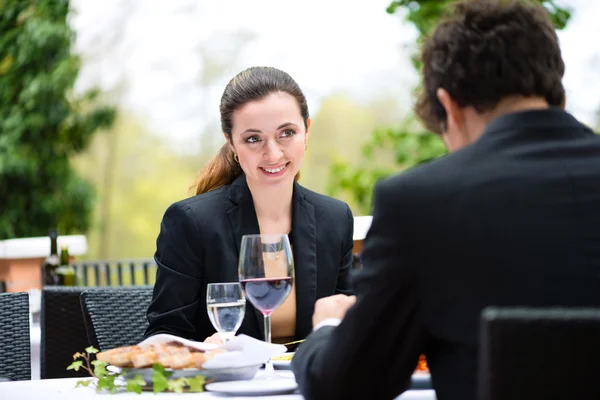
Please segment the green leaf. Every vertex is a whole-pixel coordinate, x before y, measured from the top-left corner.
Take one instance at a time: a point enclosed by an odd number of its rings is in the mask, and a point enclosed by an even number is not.
[[[189,386],[190,392],[203,392],[204,390],[205,378],[204,376],[198,376],[194,377],[190,377],[186,378],[187,384]]]
[[[168,380],[168,390],[177,393],[183,393],[183,390],[186,385],[186,379],[184,378],[180,378],[176,379]]]
[[[100,352],[97,349],[92,346],[90,346],[85,349],[86,353],[90,354],[94,354]]]
[[[94,375],[98,377],[100,377],[108,375],[108,372],[106,368],[107,367],[107,363],[105,361],[95,360],[90,363],[94,366]]]
[[[87,387],[93,382],[90,378],[90,380],[80,380],[76,382],[76,388],[79,387]]]
[[[153,367],[152,381],[153,385],[153,392],[156,393],[162,392],[168,389],[168,380],[167,371],[164,370],[164,367],[158,364],[154,364]]]
[[[104,390],[109,392],[111,393],[115,393],[117,389],[117,388],[114,382],[116,377],[116,375],[105,375],[98,378],[97,387],[97,392],[100,392]]]
[[[0,62],[0,75],[3,75],[7,73],[10,69],[14,63],[14,59],[11,55],[6,55]]]
[[[136,375],[134,378],[126,381],[126,388],[127,392],[134,392],[138,394],[141,394],[143,386],[147,384],[141,375]]]
[[[75,361],[69,365],[66,369],[68,370],[72,370],[79,371],[79,368],[83,365],[83,361]]]

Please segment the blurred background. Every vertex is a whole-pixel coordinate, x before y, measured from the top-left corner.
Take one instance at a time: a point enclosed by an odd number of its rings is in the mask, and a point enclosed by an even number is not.
[[[413,59],[421,39],[451,1],[331,0],[168,0],[6,0],[0,1],[0,240],[46,236],[49,228],[56,227],[61,235],[86,235],[87,248],[80,260],[149,258],[153,255],[161,218],[169,204],[189,196],[196,174],[223,143],[218,114],[219,99],[227,82],[238,72],[252,65],[274,66],[290,73],[306,93],[312,118],[311,137],[300,183],[309,188],[347,201],[356,216],[370,214],[372,188],[376,180],[445,153],[440,139],[424,131],[411,112],[413,92],[419,80],[418,65]],[[596,130],[600,127],[600,47],[598,43],[600,4],[597,0],[541,1],[551,13],[560,36],[566,67],[567,110]]]

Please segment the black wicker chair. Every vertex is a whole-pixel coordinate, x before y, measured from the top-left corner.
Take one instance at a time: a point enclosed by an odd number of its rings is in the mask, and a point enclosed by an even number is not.
[[[585,309],[553,308],[540,309],[524,308],[488,308],[482,313],[479,370],[479,396],[480,400],[521,399],[579,399],[600,397],[600,381],[597,377],[597,368],[600,357],[600,309]]]
[[[75,371],[65,369],[73,360],[72,355],[77,352],[81,352],[90,345],[88,339],[80,301],[80,294],[89,287],[73,287],[47,286],[42,289],[41,321],[40,319],[41,335],[40,362],[40,379],[78,377],[90,376],[85,370]]]
[[[142,341],[144,332],[148,326],[146,312],[152,298],[152,287],[135,287],[95,288],[84,291],[81,295],[81,302],[89,340],[92,345],[101,351],[123,346],[136,344]]]
[[[0,377],[6,378],[10,380],[31,380],[31,354],[29,304],[29,295],[24,292],[22,293],[4,293],[0,294]]]

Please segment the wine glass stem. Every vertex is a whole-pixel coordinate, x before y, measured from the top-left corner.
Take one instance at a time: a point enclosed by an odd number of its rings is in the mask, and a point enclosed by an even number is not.
[[[271,343],[271,315],[264,315],[264,326],[265,340],[267,343]],[[266,378],[272,379],[276,376],[274,370],[271,359],[269,359],[265,365],[265,374]]]
[[[267,343],[271,343],[271,316],[269,315],[264,315],[264,326],[265,340]]]

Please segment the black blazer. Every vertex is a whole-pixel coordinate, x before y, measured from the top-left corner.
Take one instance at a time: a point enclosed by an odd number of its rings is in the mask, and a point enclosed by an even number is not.
[[[162,220],[155,258],[158,267],[152,301],[147,312],[149,324],[145,337],[160,333],[169,333],[182,337],[200,341],[216,332],[207,315],[206,302],[206,286],[210,283],[239,281],[238,268],[239,247],[243,235],[260,233],[252,198],[244,174],[231,184],[207,193],[191,197],[173,204],[167,210]],[[296,339],[304,338],[312,330],[312,315],[316,299],[338,293],[348,293],[353,243],[353,216],[348,206],[341,201],[310,191],[295,183],[293,193],[291,238],[295,268],[297,313]],[[264,339],[263,315],[247,301],[245,319],[237,332]]]
[[[381,182],[376,186],[372,226],[366,238],[362,258],[364,269],[356,283],[357,302],[337,328],[326,327],[312,335],[298,349],[291,364],[306,400],[352,398],[392,399],[407,388],[420,354],[426,355],[432,375],[432,382],[439,400],[475,399],[480,312],[485,306],[600,306],[600,137],[561,110],[551,109],[508,114],[494,120],[477,142],[459,151]]]

